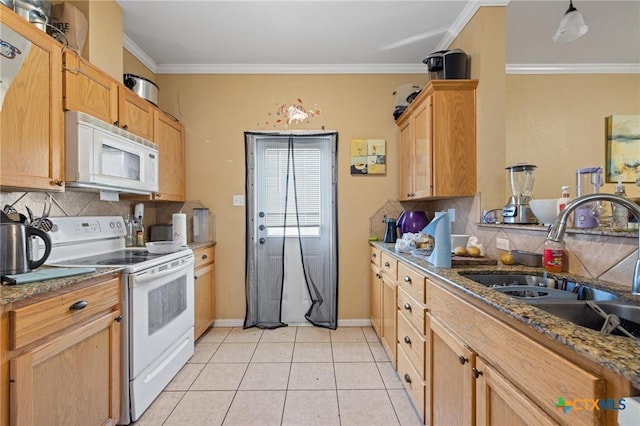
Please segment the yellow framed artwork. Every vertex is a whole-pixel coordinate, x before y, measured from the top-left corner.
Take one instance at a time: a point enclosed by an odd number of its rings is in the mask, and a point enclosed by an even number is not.
[[[386,174],[386,141],[383,139],[351,139],[351,175],[382,175]]]
[[[627,183],[634,183],[640,176],[640,115],[613,115],[606,117],[606,153],[605,172],[606,182],[612,183],[617,181],[619,176],[621,176],[621,181]]]

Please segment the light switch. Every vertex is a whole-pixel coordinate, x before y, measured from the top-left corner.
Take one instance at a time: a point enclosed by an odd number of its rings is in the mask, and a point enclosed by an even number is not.
[[[233,195],[233,206],[244,206],[245,204],[245,202],[244,195]]]

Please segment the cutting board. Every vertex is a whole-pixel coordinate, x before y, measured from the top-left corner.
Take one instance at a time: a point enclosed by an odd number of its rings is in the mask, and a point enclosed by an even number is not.
[[[10,278],[16,281],[16,284],[23,284],[37,281],[41,281],[72,276],[94,272],[97,268],[84,267],[80,268],[53,268],[40,270],[22,274],[6,275]]]
[[[452,267],[469,266],[497,265],[498,261],[495,259],[488,257],[472,257],[452,256]]]

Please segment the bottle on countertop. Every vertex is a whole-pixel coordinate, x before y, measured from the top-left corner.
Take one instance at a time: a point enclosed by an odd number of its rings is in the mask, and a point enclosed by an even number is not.
[[[566,269],[567,263],[567,259],[564,244],[561,242],[550,240],[546,240],[544,245],[543,256],[543,266],[546,271],[556,273],[561,272]]]
[[[139,216],[136,224],[135,239],[135,245],[138,247],[144,247],[145,245],[145,238],[144,225],[142,220],[142,216]]]
[[[613,203],[613,229],[616,231],[624,231],[628,229],[629,221],[627,208],[617,203]],[[618,176],[618,181],[615,187],[615,195],[618,195],[622,197],[627,197],[626,193],[625,186],[622,182],[622,176]]]
[[[128,247],[132,247],[135,245],[134,242],[134,222],[130,215],[126,215],[124,218],[125,228],[126,232],[125,239],[125,246]]]
[[[569,186],[561,186],[561,197],[557,200],[556,209],[556,214],[559,215],[566,207],[572,200],[570,196]],[[572,218],[573,214],[571,214],[567,221],[567,226],[571,227],[573,226],[573,222]]]

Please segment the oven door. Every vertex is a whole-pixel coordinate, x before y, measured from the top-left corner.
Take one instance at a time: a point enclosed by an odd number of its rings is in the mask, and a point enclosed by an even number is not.
[[[134,379],[148,366],[159,358],[187,332],[194,327],[194,259],[192,255],[151,269],[134,274],[130,277],[129,288],[129,312],[130,378]]]

